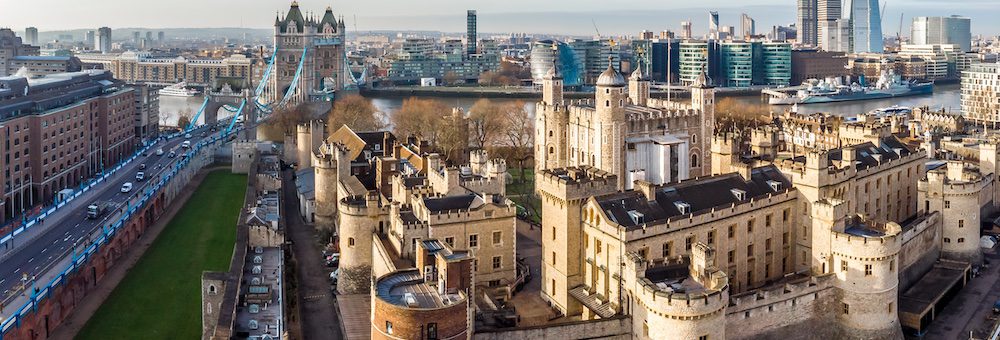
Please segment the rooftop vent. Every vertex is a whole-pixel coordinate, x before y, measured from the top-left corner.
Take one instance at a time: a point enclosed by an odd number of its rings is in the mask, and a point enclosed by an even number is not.
[[[782,183],[777,181],[772,180],[768,180],[767,183],[772,190],[776,192],[778,192],[782,190]]]
[[[641,224],[645,223],[644,218],[644,214],[641,213],[635,210],[629,210],[627,213],[634,223],[638,225]]]
[[[747,195],[746,191],[739,189],[732,188],[731,191],[734,196],[735,197],[739,200],[742,201],[747,199]]]
[[[674,204],[681,214],[690,214],[691,212],[691,208],[689,204],[685,202],[681,201],[675,201]]]

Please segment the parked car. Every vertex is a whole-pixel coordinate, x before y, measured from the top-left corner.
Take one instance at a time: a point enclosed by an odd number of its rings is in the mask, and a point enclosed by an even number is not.
[[[131,191],[133,187],[133,185],[131,182],[127,182],[122,185],[121,190],[122,193],[127,193]]]
[[[339,273],[339,269],[337,269],[332,272],[331,272],[329,276],[330,280],[333,284],[336,284],[338,280]]]
[[[325,262],[327,267],[338,267],[339,265],[339,259],[340,255],[339,253],[335,253],[327,257]]]

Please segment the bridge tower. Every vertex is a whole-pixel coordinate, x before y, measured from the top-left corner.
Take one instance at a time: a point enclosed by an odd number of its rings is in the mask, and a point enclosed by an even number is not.
[[[319,101],[326,97],[326,93],[341,90],[349,78],[344,72],[346,55],[345,43],[345,26],[342,19],[338,20],[334,15],[331,8],[327,7],[322,17],[302,13],[297,1],[293,1],[284,19],[276,16],[274,30],[274,46],[277,54],[265,97],[272,104],[280,101],[296,80],[295,89],[289,94],[290,98],[286,104],[292,106],[311,101]],[[303,70],[297,72],[300,64]]]

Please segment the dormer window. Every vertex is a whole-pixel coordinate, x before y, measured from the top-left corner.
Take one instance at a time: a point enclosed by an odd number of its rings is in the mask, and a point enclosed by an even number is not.
[[[734,189],[736,188],[732,189],[731,190],[731,191],[734,196],[738,200],[742,201],[747,199],[747,195],[746,191],[739,189]]]
[[[637,225],[644,224],[645,222],[644,218],[644,214],[641,213],[635,210],[629,210],[627,213],[633,222],[633,223]]]
[[[691,208],[689,204],[685,202],[681,201],[676,201],[678,202],[674,202],[675,207],[678,209],[681,214],[690,214],[691,212]]]
[[[777,181],[772,180],[768,180],[767,183],[772,190],[776,192],[778,192],[782,190],[782,183]]]

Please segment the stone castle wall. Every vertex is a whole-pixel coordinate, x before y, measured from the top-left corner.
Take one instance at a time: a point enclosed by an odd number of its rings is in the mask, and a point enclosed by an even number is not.
[[[836,323],[836,305],[835,294],[832,283],[832,274],[805,278],[778,286],[773,286],[741,294],[731,297],[726,316],[726,331],[727,339],[786,339],[803,338],[803,330],[807,329],[813,339],[839,339],[839,328]]]

